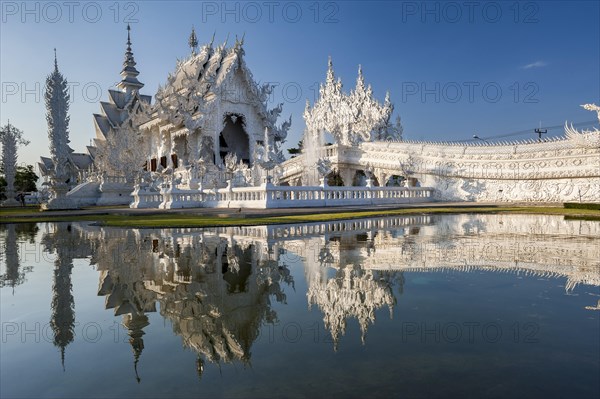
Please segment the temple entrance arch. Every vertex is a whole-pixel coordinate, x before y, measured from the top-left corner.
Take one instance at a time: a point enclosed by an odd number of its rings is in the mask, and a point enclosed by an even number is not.
[[[364,170],[357,170],[354,175],[352,182],[352,186],[362,186],[362,187],[366,186],[367,182],[367,176]],[[376,176],[373,175],[371,178],[371,182],[372,186],[379,186],[379,181]]]
[[[224,117],[224,126],[219,136],[219,154],[222,162],[227,154],[231,153],[236,155],[238,159],[249,165],[250,163],[250,159],[249,136],[245,129],[246,127],[245,119],[243,115],[231,113],[227,113]]]
[[[366,186],[366,182],[367,178],[365,173],[361,170],[357,170],[354,175],[354,176],[352,180],[352,186]]]
[[[405,180],[406,180],[403,176],[399,175],[393,175],[388,178],[386,185],[388,187],[401,187],[405,186]]]
[[[344,186],[344,182],[339,172],[335,171],[331,171],[327,176],[327,185],[330,186]]]

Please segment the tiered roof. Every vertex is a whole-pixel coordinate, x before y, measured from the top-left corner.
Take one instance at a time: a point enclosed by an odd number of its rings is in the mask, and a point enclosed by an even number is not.
[[[139,90],[145,85],[137,79],[139,72],[135,67],[136,65],[131,47],[130,27],[128,24],[127,29],[128,33],[125,59],[121,73],[122,79],[117,85],[118,90],[108,89],[108,102],[100,101],[101,113],[93,115],[96,129],[96,135],[95,144],[101,144],[97,141],[103,141],[117,129],[130,119],[132,113],[141,102],[150,104],[151,100],[151,96],[139,94]],[[88,151],[93,156],[92,152]]]
[[[130,26],[128,23],[127,27],[128,35],[127,46],[125,55],[125,59],[123,64],[123,68],[121,72],[122,80],[116,86],[124,92],[129,93],[134,90],[138,91],[140,89],[145,85],[136,78],[140,74],[135,67],[136,65],[131,47],[130,32]]]
[[[203,115],[209,114],[216,100],[226,95],[231,102],[245,102],[252,105],[265,124],[277,135],[281,131],[275,127],[275,122],[281,111],[280,106],[272,110],[267,109],[267,100],[273,86],[267,84],[261,85],[256,83],[244,60],[243,38],[237,38],[233,46],[227,48],[227,40],[219,46],[213,46],[214,38],[196,52],[197,40],[193,30],[189,43],[192,49],[191,53],[185,60],[178,60],[175,71],[169,74],[166,84],[160,86],[156,95],[157,102],[150,120],[144,126],[149,127],[157,123],[177,126],[182,124],[189,128],[195,128],[200,126],[204,120]],[[229,87],[228,91],[223,90],[224,84],[232,79],[236,73],[240,73],[241,78],[245,86],[233,91]]]

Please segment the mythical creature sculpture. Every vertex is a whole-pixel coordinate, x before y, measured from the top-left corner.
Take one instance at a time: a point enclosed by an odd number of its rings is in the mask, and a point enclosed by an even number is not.
[[[572,124],[568,125],[565,121],[565,132],[567,137],[578,145],[583,147],[590,148],[600,148],[600,130],[597,129],[580,131],[574,128]],[[595,104],[585,104],[580,106],[587,110],[596,112],[600,123],[600,107]]]
[[[583,108],[590,111],[594,111],[597,112],[597,117],[600,123],[600,106],[598,106],[595,104],[585,104],[581,106],[583,107]]]
[[[317,161],[316,165],[317,169],[318,172],[320,177],[323,178],[329,174],[332,170],[332,165],[330,160],[326,158],[321,158]]]

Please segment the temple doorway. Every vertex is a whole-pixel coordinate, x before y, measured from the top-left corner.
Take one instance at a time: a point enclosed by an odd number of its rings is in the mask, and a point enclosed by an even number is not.
[[[222,163],[227,153],[232,153],[236,155],[238,159],[249,165],[250,163],[249,137],[245,130],[245,121],[243,115],[233,114],[228,114],[225,116],[224,127],[219,136],[219,152]]]

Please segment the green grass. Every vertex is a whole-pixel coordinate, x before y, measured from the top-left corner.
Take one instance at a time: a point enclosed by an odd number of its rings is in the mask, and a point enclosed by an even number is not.
[[[585,209],[596,210],[600,210],[600,203],[564,203],[564,208],[569,209]]]
[[[359,218],[399,215],[424,214],[454,214],[459,213],[478,214],[538,214],[561,215],[592,220],[600,220],[600,211],[587,209],[573,209],[556,207],[469,206],[428,207],[424,206],[417,208],[392,209],[339,212],[280,216],[262,216],[247,218],[242,218],[234,214],[226,217],[210,216],[201,216],[189,214],[164,213],[137,215],[125,215],[105,214],[62,216],[52,215],[52,212],[42,212],[32,216],[28,209],[27,214],[10,214],[7,218],[3,212],[0,223],[47,222],[72,221],[93,221],[107,226],[139,228],[196,227],[238,226],[248,225],[289,224]]]
[[[29,205],[25,207],[10,207],[6,208],[0,207],[0,218],[4,218],[6,215],[10,215],[29,214],[36,213],[40,211],[40,207],[37,205]]]

